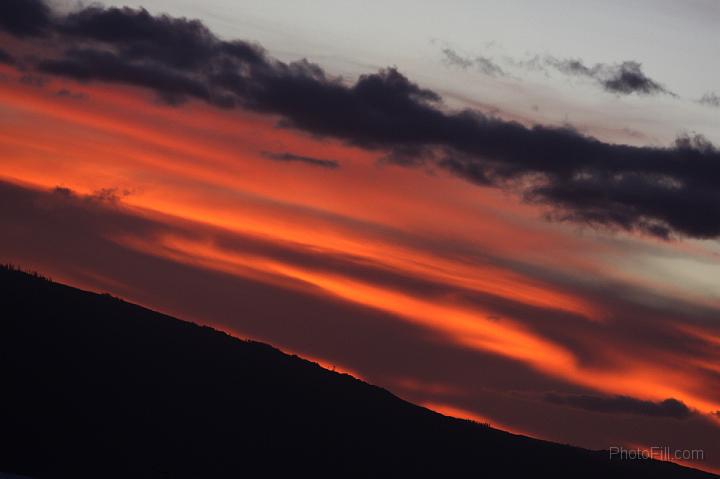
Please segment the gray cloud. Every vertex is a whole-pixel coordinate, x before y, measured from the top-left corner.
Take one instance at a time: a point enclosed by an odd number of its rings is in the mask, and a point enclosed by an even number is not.
[[[546,57],[543,63],[565,74],[570,75],[586,77],[594,80],[608,92],[627,95],[632,94],[649,95],[661,93],[675,95],[659,83],[648,77],[642,70],[642,66],[639,62],[627,61],[613,65],[598,63],[592,66],[588,66],[578,59],[559,59],[552,57]]]
[[[720,108],[720,95],[714,92],[707,92],[700,98],[699,103],[710,106]]]
[[[554,404],[565,405],[590,411],[612,414],[626,414],[656,417],[666,417],[678,419],[685,419],[690,417],[693,413],[684,403],[678,400],[671,398],[656,402],[638,399],[627,396],[603,396],[581,395],[564,395],[552,393],[547,393],[543,399]]]
[[[466,70],[473,67],[482,73],[489,76],[505,76],[506,74],[502,68],[494,61],[490,58],[485,56],[476,56],[472,58],[462,56],[452,49],[450,48],[445,48],[442,50],[443,56],[443,62],[448,65],[460,68]]]
[[[443,58],[443,62],[448,65],[458,67],[462,69],[467,69],[473,66],[474,62],[470,59],[462,56],[452,49],[448,48],[443,48],[442,52],[444,56]]]

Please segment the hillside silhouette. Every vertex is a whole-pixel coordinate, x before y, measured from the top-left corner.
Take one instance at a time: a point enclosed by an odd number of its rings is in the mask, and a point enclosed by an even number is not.
[[[180,320],[111,297],[82,291],[4,266],[0,270],[0,376],[2,380],[0,418],[0,471],[38,478],[134,478],[357,477],[642,478],[711,478],[716,476],[669,463],[643,460],[609,460],[607,452],[586,450],[514,435],[468,421],[443,416],[395,397],[387,391],[260,343],[238,339],[213,329]]]

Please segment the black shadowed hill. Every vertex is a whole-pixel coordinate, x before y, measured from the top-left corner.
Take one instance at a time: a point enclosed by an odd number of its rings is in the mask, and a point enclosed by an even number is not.
[[[716,476],[658,461],[609,460],[608,452],[586,450],[518,436],[463,420],[445,417],[397,398],[389,392],[262,344],[237,339],[212,329],[181,321],[108,296],[85,292],[10,268],[0,268],[0,471],[42,478],[134,478],[353,477],[654,478],[710,478]]]

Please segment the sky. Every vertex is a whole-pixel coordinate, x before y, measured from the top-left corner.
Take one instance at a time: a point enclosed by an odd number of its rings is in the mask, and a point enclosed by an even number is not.
[[[613,447],[703,449],[704,459],[684,463],[707,470],[720,471],[720,173],[720,75],[717,34],[720,6],[716,1],[557,1],[540,6],[537,2],[261,2],[132,0],[94,4],[9,0],[0,5],[0,261],[35,270],[72,285],[110,293],[151,308],[275,346],[381,386],[406,399],[447,414],[479,420],[516,433],[596,449]]]

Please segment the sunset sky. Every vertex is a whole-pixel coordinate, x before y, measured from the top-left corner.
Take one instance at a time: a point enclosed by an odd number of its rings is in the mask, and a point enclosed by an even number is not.
[[[720,40],[720,3],[714,0],[556,1],[477,1],[425,2],[120,0],[83,8],[76,1],[4,0],[0,7],[0,259],[75,286],[110,293],[146,307],[260,341],[351,374],[439,412],[479,420],[516,433],[596,449],[617,446],[704,449],[705,459],[690,465],[720,472],[720,150]]]

